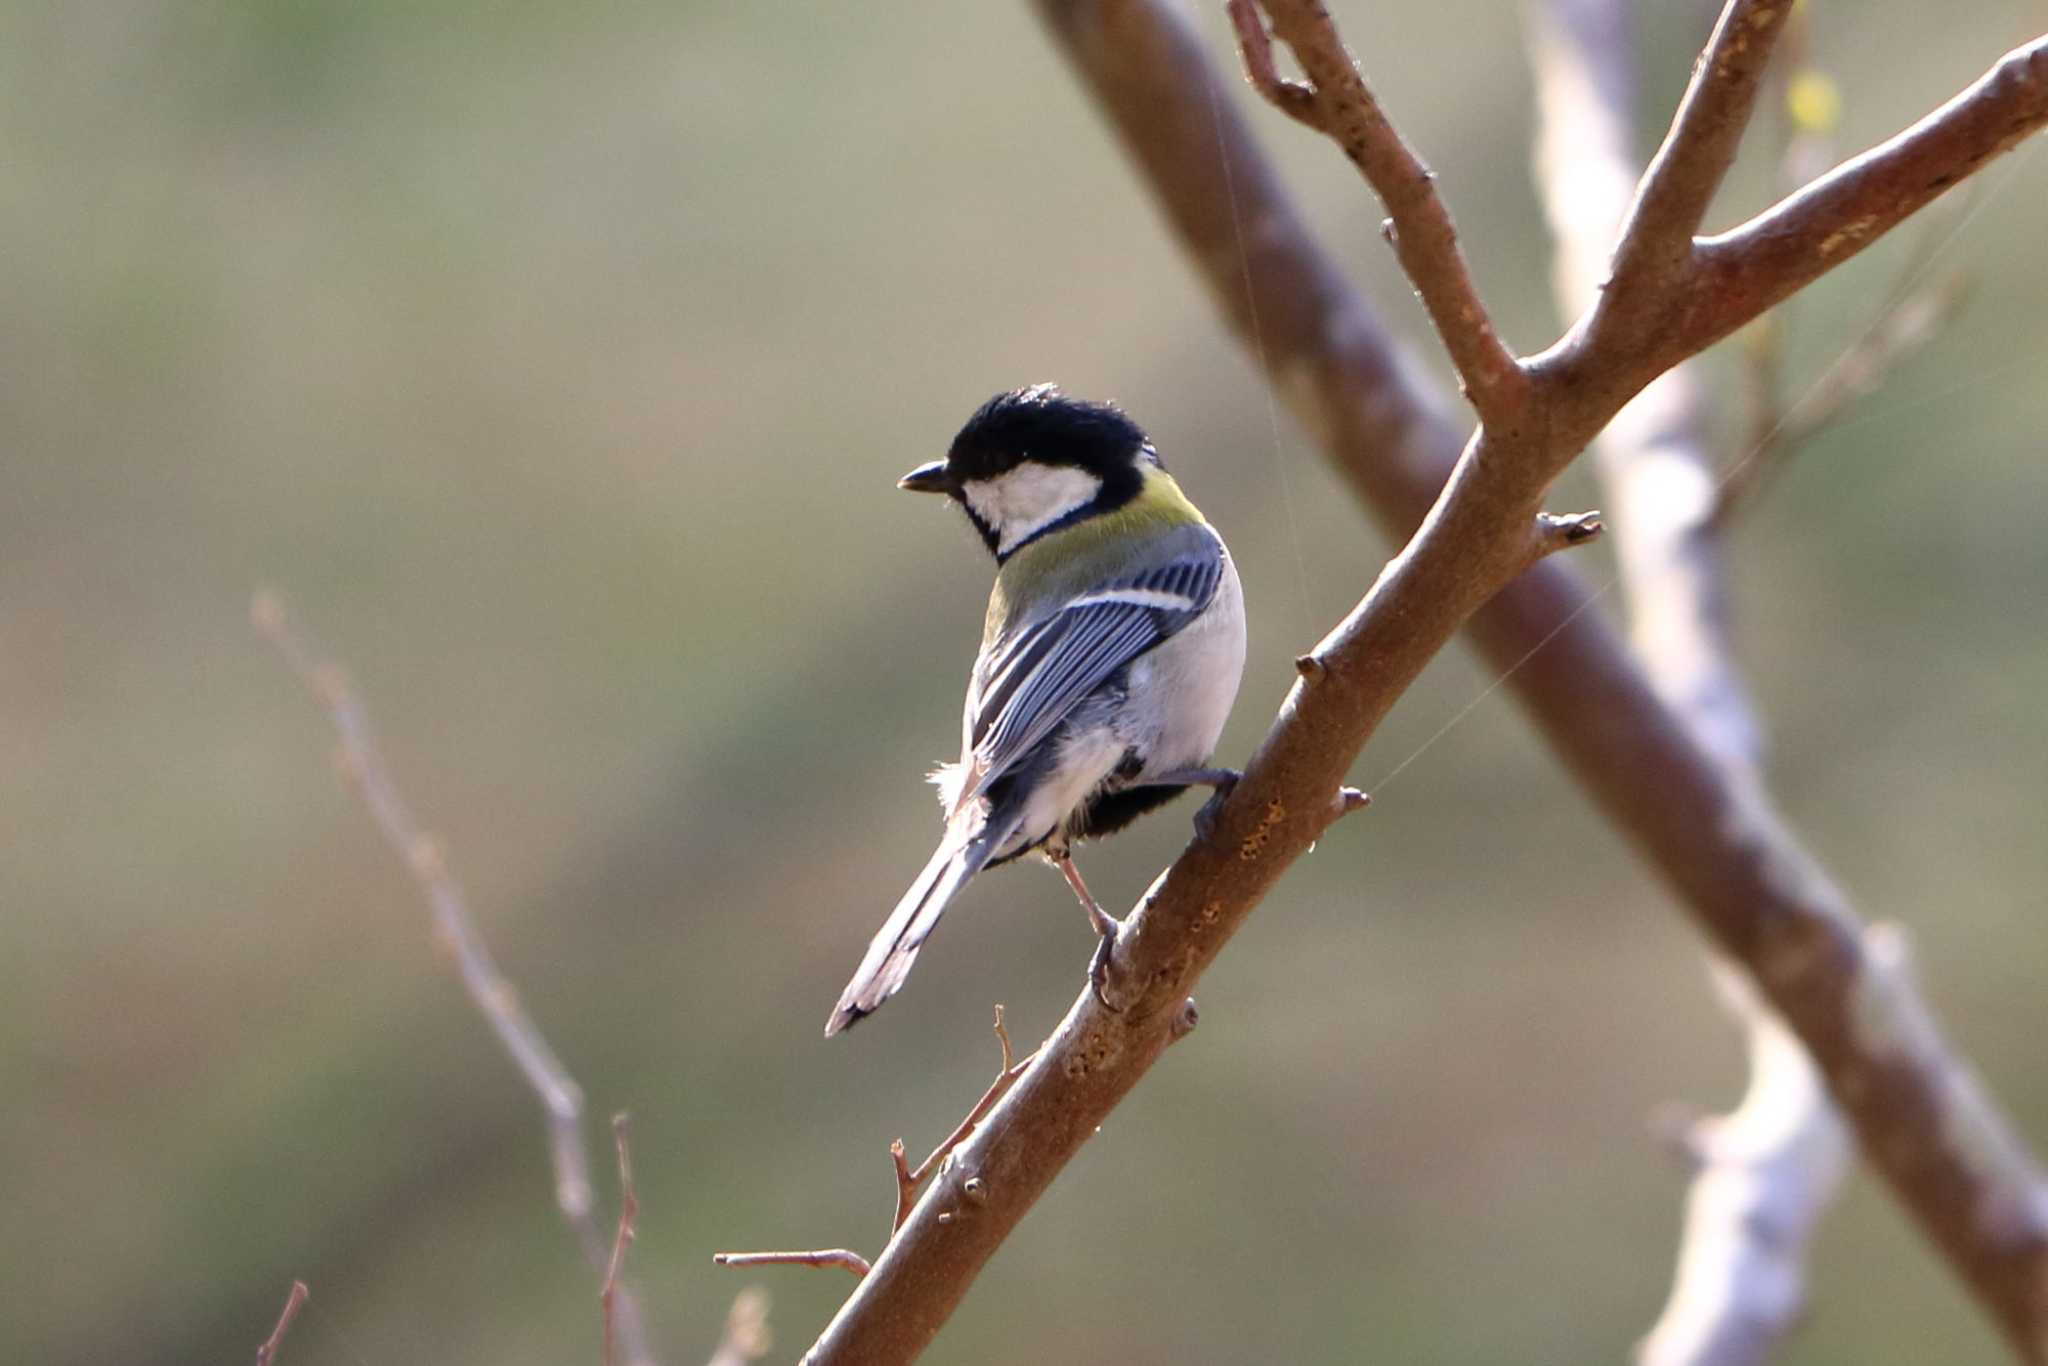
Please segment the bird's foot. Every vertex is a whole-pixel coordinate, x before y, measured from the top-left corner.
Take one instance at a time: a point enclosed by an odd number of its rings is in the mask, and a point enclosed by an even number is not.
[[[1193,824],[1198,837],[1205,843],[1213,844],[1217,823],[1222,809],[1243,775],[1236,770],[1220,770],[1221,779],[1214,783],[1215,790],[1212,795],[1194,815]]]
[[[1068,852],[1061,850],[1047,855],[1061,871],[1086,913],[1099,941],[1089,967],[1089,980],[1098,1000],[1107,1010],[1118,1011],[1122,1010],[1110,1000],[1106,986],[1113,972],[1113,954],[1122,926],[1118,920],[1104,911],[1088,889]]]
[[[1120,1014],[1123,1009],[1111,999],[1109,985],[1113,972],[1113,956],[1121,929],[1121,922],[1097,909],[1091,919],[1095,924],[1099,940],[1088,970],[1089,980],[1097,1000],[1104,1008]]]

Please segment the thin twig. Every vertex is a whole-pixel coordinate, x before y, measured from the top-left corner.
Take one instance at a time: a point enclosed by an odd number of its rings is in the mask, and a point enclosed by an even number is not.
[[[1310,81],[1305,85],[1281,80],[1276,73],[1269,36],[1253,0],[1228,0],[1228,9],[1240,42],[1249,81],[1275,107],[1336,140],[1380,199],[1390,216],[1384,230],[1450,355],[1466,394],[1483,420],[1496,424],[1513,422],[1527,396],[1529,385],[1516,359],[1499,336],[1476,290],[1449,212],[1434,186],[1434,177],[1386,117],[1319,0],[1257,0],[1271,18],[1274,33],[1287,43]]]
[[[713,1262],[719,1266],[738,1267],[773,1265],[797,1265],[817,1268],[835,1267],[849,1271],[859,1278],[867,1276],[871,1270],[871,1264],[865,1257],[849,1249],[839,1248],[804,1251],[774,1251],[713,1254]]]
[[[897,1173],[897,1210],[892,1230],[900,1228],[913,1210],[918,1189],[925,1179],[961,1142],[965,1140],[1007,1092],[1036,1054],[1035,1052],[1018,1063],[1004,1067],[954,1130],[932,1150],[914,1170],[908,1168],[900,1138],[893,1144],[891,1150]],[[1009,1057],[1008,1038],[1004,1035],[1005,1059]]]
[[[1784,355],[1773,313],[1755,325],[1771,329],[1748,353],[1751,397],[1746,449],[1719,480],[1711,519],[1717,527],[1726,527],[1784,468],[1792,454],[1840,420],[1857,403],[1877,391],[1895,369],[1930,344],[1961,311],[1969,291],[1967,270],[1947,271],[1923,286],[1911,285],[1925,267],[1918,253],[1900,273],[1901,284],[1881,313],[1789,411],[1776,406],[1776,374]],[[1931,230],[1924,240],[1939,240]]]
[[[896,1205],[891,1227],[891,1235],[907,1220],[915,1203],[918,1182],[908,1166],[906,1150],[903,1141],[900,1137],[892,1141],[889,1149],[892,1161],[896,1185]]]
[[[256,1366],[273,1366],[282,1343],[294,1320],[309,1297],[309,1289],[303,1281],[295,1280],[280,1314],[269,1336],[256,1350]]]
[[[904,1170],[900,1140],[892,1149],[897,1161],[898,1177],[898,1209],[894,1228],[900,1228],[914,1205],[914,1193],[931,1172],[966,1139],[1008,1091],[1036,1056],[1036,1052],[1013,1063],[1011,1041],[1003,1022],[1002,1007],[997,1005],[995,1030],[1001,1042],[1003,1065],[996,1077],[956,1128],[930,1152],[914,1170]],[[913,1197],[907,1204],[905,1195]]]
[[[920,1183],[961,1142],[998,1102],[1036,1055],[1035,1051],[1021,1060],[1015,1060],[1011,1040],[1004,1022],[1002,1005],[995,1006],[994,1031],[999,1039],[1002,1052],[1002,1064],[999,1073],[962,1121],[908,1176],[913,1185]]]
[[[627,1250],[635,1239],[638,1204],[632,1172],[629,1144],[629,1117],[621,1111],[613,1117],[612,1127],[616,1151],[621,1197],[621,1206],[615,1236],[600,1295],[602,1314],[602,1359],[605,1366],[613,1366],[615,1333],[615,1304],[620,1291],[620,1274]]]
[[[400,792],[377,743],[366,708],[341,669],[289,617],[280,595],[267,590],[255,594],[251,616],[256,629],[274,644],[329,715],[339,737],[338,766],[362,800],[381,835],[406,866],[427,900],[437,941],[450,952],[465,991],[541,1105],[546,1118],[557,1205],[596,1273],[608,1270],[610,1242],[594,1217],[589,1165],[581,1129],[584,1097],[501,972],[480,934],[437,841],[420,826]],[[655,1360],[636,1299],[621,1287],[616,1304],[619,1334],[631,1366],[642,1366]]]

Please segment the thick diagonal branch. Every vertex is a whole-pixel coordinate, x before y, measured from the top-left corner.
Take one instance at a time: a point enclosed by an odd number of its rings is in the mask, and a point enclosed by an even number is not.
[[[1115,977],[1131,986],[1125,1010],[1112,1014],[1086,989],[1022,1077],[923,1195],[908,1221],[809,1354],[813,1363],[900,1363],[914,1358],[937,1332],[990,1255],[1165,1048],[1180,1001],[1271,886],[1337,815],[1343,775],[1388,708],[1453,632],[1530,563],[1538,544],[1536,513],[1549,482],[1665,361],[1589,356],[1575,340],[1541,366],[1540,419],[1476,437],[1443,480],[1443,422],[1410,382],[1379,329],[1310,242],[1234,116],[1182,15],[1164,0],[1041,0],[1053,30],[1149,177],[1218,295],[1229,302],[1244,286],[1217,128],[1243,211],[1245,246],[1277,388],[1341,449],[1360,484],[1388,483],[1396,522],[1420,515],[1423,525],[1354,612],[1323,641],[1216,821],[1212,839],[1191,844],[1148,894],[1117,944]],[[1992,1113],[1982,1099],[1949,1093],[1950,1074],[1925,1064],[1941,1042],[1925,1019],[1890,1030],[1865,1011],[1863,943],[1835,890],[1751,795],[1731,780],[1588,616],[1556,635],[1571,648],[1533,705],[1560,718],[1559,741],[1601,801],[1649,850],[1707,930],[1761,982],[1823,1065],[1869,1143],[1896,1138],[1879,1161],[1901,1196],[2018,1343],[2039,1342],[2048,1224],[2025,1153],[1977,1124]],[[1536,587],[1517,601],[1550,631],[1583,604],[1574,580],[1539,566]],[[1489,614],[1478,631],[1491,650],[1530,624]],[[1525,656],[1546,638],[1522,636]]]

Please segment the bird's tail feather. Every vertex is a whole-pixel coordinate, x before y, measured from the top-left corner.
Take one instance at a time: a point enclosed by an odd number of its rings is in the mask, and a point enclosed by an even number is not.
[[[964,832],[950,832],[875,935],[861,963],[842,994],[824,1029],[829,1038],[871,1013],[904,984],[919,951],[954,896],[986,864],[1014,828],[1014,821],[998,826],[984,826],[963,839]]]

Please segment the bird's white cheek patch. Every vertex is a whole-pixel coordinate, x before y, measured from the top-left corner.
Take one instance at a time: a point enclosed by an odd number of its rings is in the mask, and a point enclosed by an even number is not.
[[[998,553],[1008,553],[1050,524],[1095,500],[1103,481],[1087,471],[1071,467],[1048,466],[1028,461],[1003,474],[987,480],[967,481],[961,489],[973,513],[998,533]]]

